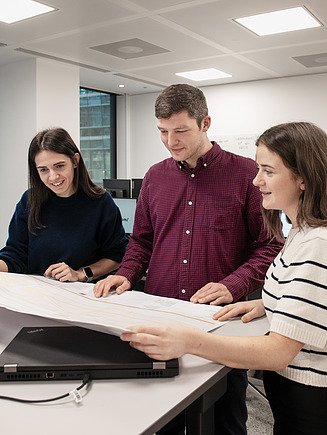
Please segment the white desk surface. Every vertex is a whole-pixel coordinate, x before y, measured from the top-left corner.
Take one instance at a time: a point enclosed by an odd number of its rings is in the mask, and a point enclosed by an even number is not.
[[[189,405],[227,374],[229,370],[225,367],[195,356],[185,355],[180,360],[180,375],[174,378],[156,379],[103,380],[93,381],[80,404],[70,401],[61,401],[45,404],[23,404],[0,399],[0,421],[1,433],[8,435],[64,435],[68,434],[87,435],[94,433],[98,435],[127,435],[152,434]],[[40,399],[49,398],[69,392],[79,385],[79,381],[57,381],[53,382],[0,382],[0,395],[6,395],[29,399]],[[58,322],[44,318],[17,313],[0,308],[0,353],[23,326],[58,326]],[[217,330],[217,333],[225,335],[263,335],[268,329],[268,323],[265,317],[243,325],[239,319],[229,322]]]

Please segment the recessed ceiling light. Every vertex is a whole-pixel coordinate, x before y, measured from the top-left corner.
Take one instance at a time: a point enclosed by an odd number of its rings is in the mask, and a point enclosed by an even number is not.
[[[298,30],[319,27],[323,25],[303,7],[296,7],[293,8],[266,13],[240,18],[233,19],[238,23],[260,36],[275,34]]]
[[[119,84],[118,86],[119,88],[123,88],[126,86],[123,84]]]
[[[55,8],[45,5],[36,1],[30,0],[19,0],[11,1],[13,0],[8,0],[4,2],[1,2],[0,17],[0,21],[9,24],[46,13],[52,11],[56,10]]]
[[[223,78],[232,77],[231,75],[221,71],[214,68],[207,68],[209,69],[204,69],[191,71],[176,73],[175,74],[179,76],[187,78],[194,81],[199,81],[210,80],[219,78]]]

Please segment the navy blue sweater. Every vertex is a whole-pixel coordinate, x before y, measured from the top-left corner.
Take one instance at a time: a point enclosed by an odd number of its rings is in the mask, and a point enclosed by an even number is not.
[[[7,264],[9,272],[34,274],[43,275],[46,269],[53,263],[64,262],[75,270],[93,263],[103,258],[107,258],[118,262],[122,260],[127,244],[127,239],[123,228],[120,212],[108,192],[99,198],[90,198],[81,191],[67,198],[59,197],[54,194],[42,207],[40,217],[46,228],[36,230],[34,235],[28,231],[28,212],[27,207],[28,191],[26,191],[17,205],[9,227],[9,235],[6,245],[0,252],[0,258]]]

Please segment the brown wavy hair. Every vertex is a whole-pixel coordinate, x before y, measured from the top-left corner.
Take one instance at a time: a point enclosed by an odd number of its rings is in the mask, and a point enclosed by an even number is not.
[[[45,227],[40,220],[40,213],[42,206],[51,196],[51,191],[41,180],[35,164],[35,158],[38,153],[45,150],[54,152],[68,156],[76,166],[73,181],[75,191],[83,191],[87,196],[95,198],[100,197],[106,192],[103,188],[93,183],[89,175],[82,157],[80,151],[67,131],[62,128],[46,129],[38,133],[32,140],[29,147],[28,156],[29,186],[28,205],[29,209],[28,222],[28,229],[32,232],[36,229]],[[79,163],[73,158],[77,152],[80,156]]]
[[[327,226],[327,135],[322,129],[311,123],[307,122],[289,122],[291,123],[280,124],[270,128],[260,135],[256,142],[256,146],[263,144],[271,151],[277,154],[282,160],[285,166],[297,177],[301,177],[304,181],[305,189],[301,195],[297,215],[297,223],[300,228],[305,224],[312,227]],[[272,235],[278,236],[280,229],[279,210],[262,210],[266,227]]]

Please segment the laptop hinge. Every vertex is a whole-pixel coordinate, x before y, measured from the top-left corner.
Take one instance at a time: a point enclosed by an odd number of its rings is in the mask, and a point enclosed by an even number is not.
[[[153,362],[153,369],[166,369],[166,362],[162,361],[164,362]]]
[[[17,371],[18,364],[4,364],[4,373],[16,373]]]

